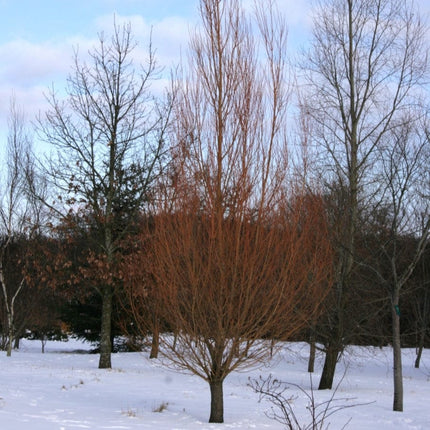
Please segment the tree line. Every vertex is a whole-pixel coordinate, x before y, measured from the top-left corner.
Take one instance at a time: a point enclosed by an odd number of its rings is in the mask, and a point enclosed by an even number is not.
[[[152,333],[151,357],[163,354],[173,365],[206,379],[211,389],[211,422],[223,422],[223,381],[232,371],[264,361],[276,351],[277,342],[301,339],[310,343],[309,368],[312,372],[316,348],[326,356],[318,388],[331,389],[337,363],[349,344],[393,345],[394,411],[403,410],[401,345],[419,346],[416,366],[428,338],[429,319],[428,268],[429,203],[428,40],[427,27],[412,3],[404,0],[321,0],[315,9],[310,45],[293,71],[287,53],[287,26],[274,1],[256,2],[253,13],[246,13],[238,1],[200,0],[200,24],[191,34],[187,61],[172,72],[170,85],[162,97],[152,92],[151,84],[162,75],[150,42],[145,64],[137,64],[133,56],[136,43],[130,24],[114,25],[111,37],[103,34],[85,61],[76,52],[63,97],[52,90],[48,95],[49,109],[38,116],[33,127],[38,139],[53,148],[48,156],[35,155],[23,111],[11,100],[7,160],[2,179],[0,264],[2,345],[11,356],[13,344],[29,330],[41,337],[67,329],[98,341],[99,368],[110,368],[115,336],[126,337],[132,343]]]

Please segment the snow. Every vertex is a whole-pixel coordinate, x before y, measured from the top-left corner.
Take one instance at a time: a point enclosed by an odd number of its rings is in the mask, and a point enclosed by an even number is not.
[[[225,424],[208,424],[210,399],[208,383],[195,376],[181,373],[168,368],[159,360],[150,360],[147,353],[113,353],[111,370],[98,370],[98,355],[89,354],[90,345],[71,339],[66,342],[47,342],[45,354],[41,354],[41,344],[37,341],[23,340],[19,351],[14,351],[11,358],[2,352],[0,356],[0,430],[133,429],[164,429],[168,430],[191,429],[280,429],[284,426],[264,415],[272,406],[266,401],[258,402],[258,397],[248,385],[248,378],[266,377],[271,373],[274,377],[309,389],[311,381],[307,369],[308,345],[300,343],[286,344],[282,351],[269,364],[248,372],[234,373],[227,378],[224,385]],[[404,385],[404,412],[392,412],[392,361],[390,348],[349,347],[338,367],[337,380],[343,379],[335,395],[343,405],[367,404],[341,410],[327,419],[331,429],[339,429],[349,421],[347,429],[430,429],[430,349],[424,352],[420,370],[414,368],[415,350],[403,349]],[[304,424],[310,421],[306,397],[297,388],[290,386],[286,395],[297,396],[293,403],[297,415]],[[329,399],[333,393],[329,391],[314,391],[317,403]],[[317,385],[322,365],[322,356],[317,358],[313,384]]]

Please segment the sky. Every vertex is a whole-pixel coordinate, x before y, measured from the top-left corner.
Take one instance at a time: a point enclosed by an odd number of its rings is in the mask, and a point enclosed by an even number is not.
[[[24,106],[28,116],[32,116],[46,105],[43,95],[54,82],[56,87],[64,86],[65,79],[70,72],[74,49],[78,48],[80,53],[85,53],[97,42],[99,33],[112,30],[114,18],[120,21],[128,21],[132,23],[132,31],[140,45],[145,47],[148,43],[151,26],[153,26],[154,47],[157,49],[159,61],[168,64],[176,60],[180,46],[186,43],[189,25],[196,20],[195,1],[153,0],[0,0],[0,127],[4,126],[4,120],[8,114],[10,98],[13,92],[18,103]]]
[[[47,106],[44,96],[53,84],[58,88],[64,88],[66,77],[70,72],[74,49],[79,48],[79,52],[85,53],[97,42],[99,33],[112,31],[114,19],[131,23],[134,36],[143,50],[147,45],[151,28],[153,43],[159,64],[168,68],[178,63],[180,57],[186,51],[190,32],[198,22],[198,0],[6,0],[0,0],[0,133],[5,130],[11,97],[13,93],[18,105],[22,106],[29,120],[33,119],[38,112],[45,110]],[[305,27],[309,7],[308,0],[281,0],[283,10],[288,8],[288,24],[299,32]],[[252,0],[245,0],[245,4],[251,4]]]
[[[0,0],[0,154],[6,143],[7,118],[9,113],[10,100],[13,94],[18,105],[22,107],[29,121],[33,120],[38,112],[43,112],[48,107],[44,96],[54,84],[57,89],[64,89],[67,76],[70,72],[74,49],[78,48],[80,53],[85,53],[97,43],[99,33],[112,31],[114,19],[131,23],[134,36],[142,49],[146,47],[152,29],[153,46],[156,50],[159,64],[168,68],[176,64],[186,51],[190,32],[198,23],[198,0]],[[311,0],[278,0],[279,7],[285,14],[289,29],[289,45],[295,49],[304,43],[311,27]],[[430,0],[415,0],[424,12],[430,13]],[[250,7],[254,0],[242,0],[246,7]]]

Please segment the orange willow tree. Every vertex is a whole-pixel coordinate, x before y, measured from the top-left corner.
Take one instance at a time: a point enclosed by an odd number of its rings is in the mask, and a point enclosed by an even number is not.
[[[267,359],[276,341],[288,339],[316,316],[321,302],[326,293],[329,282],[332,255],[328,240],[322,200],[314,196],[294,197],[289,207],[283,210],[262,212],[256,216],[252,212],[232,215],[222,218],[201,210],[197,200],[183,201],[174,213],[164,211],[155,218],[155,233],[143,234],[136,243],[138,249],[125,260],[127,293],[135,324],[144,332],[150,330],[157,332],[160,320],[174,331],[175,336],[161,336],[161,354],[177,367],[201,377],[209,383],[211,392],[211,422],[223,422],[223,381],[232,371],[252,366]],[[151,317],[146,313],[150,305],[155,314]]]
[[[173,128],[178,145],[168,183],[163,188],[165,194],[155,212],[151,232],[141,238],[126,265],[128,292],[137,325],[141,320],[144,327],[148,317],[141,318],[146,299],[155,301],[159,318],[175,332],[175,337],[161,336],[161,351],[173,364],[206,380],[210,384],[211,398],[210,422],[223,422],[223,381],[232,371],[261,362],[270,352],[272,340],[288,338],[313,317],[324,294],[330,272],[331,249],[327,237],[323,203],[319,197],[292,192],[286,181],[285,114],[288,97],[285,72],[286,29],[283,21],[273,8],[272,2],[259,2],[255,22],[243,14],[238,1],[202,0],[200,6],[202,25],[191,40],[189,74],[180,80]],[[256,39],[257,29],[261,37]]]

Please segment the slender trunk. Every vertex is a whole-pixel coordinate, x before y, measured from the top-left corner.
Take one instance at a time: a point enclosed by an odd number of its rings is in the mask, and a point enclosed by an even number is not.
[[[401,349],[400,328],[399,295],[397,290],[393,294],[392,319],[392,333],[393,337],[392,341],[393,347],[393,372],[394,388],[393,411],[403,411],[403,388],[402,365]]]
[[[111,368],[111,353],[112,349],[111,332],[112,308],[113,296],[112,287],[107,286],[103,289],[102,298],[102,307],[101,326],[100,349],[99,369]]]
[[[240,351],[240,343],[238,340],[237,342],[233,342],[232,349],[234,353],[234,357],[239,357]]]
[[[329,346],[326,351],[324,365],[318,389],[321,390],[328,389],[332,389],[335,372],[337,361],[339,356],[341,352],[339,348],[335,347]]]
[[[424,349],[425,339],[427,331],[428,319],[427,315],[428,315],[427,299],[428,301],[427,294],[424,300],[426,301],[426,305],[424,309],[424,314],[420,320],[420,324],[421,326],[419,330],[419,337],[416,352],[417,353],[415,363],[415,368],[419,368],[423,350]]]
[[[151,350],[150,353],[150,359],[153,359],[158,357],[159,347],[159,320],[155,316],[154,320],[152,336]]]
[[[420,362],[422,355],[422,354],[424,347],[425,334],[425,330],[423,330],[420,335],[419,345],[418,346],[417,350],[417,354],[415,362],[415,368],[419,368],[420,366]]]
[[[5,308],[6,308],[7,330],[8,341],[6,347],[7,352],[7,356],[10,357],[12,352],[12,346],[14,333],[13,320],[13,312],[14,300],[13,298],[10,305],[9,302],[9,298],[4,277],[3,268],[3,255],[4,249],[2,249],[2,254],[0,257],[0,283],[2,288],[4,300]]]
[[[270,344],[270,356],[272,359],[274,350],[275,343],[275,339],[271,339]]]
[[[315,360],[316,352],[316,345],[313,336],[311,336],[310,343],[310,351],[308,365],[308,371],[309,373],[313,373],[314,371]]]
[[[424,305],[421,317],[419,318],[420,330],[419,329],[420,334],[417,347],[417,354],[415,362],[415,368],[419,368],[422,354],[424,347],[425,340],[429,319],[428,314],[429,316],[430,306],[429,288],[427,287],[425,290],[423,302],[424,302]]]
[[[20,335],[17,335],[17,333],[15,333],[14,346],[13,348],[16,350],[19,350],[20,340]]]
[[[6,350],[7,345],[7,341],[6,334],[4,333],[2,333],[0,334],[1,338],[0,350],[4,351],[5,350]]]
[[[116,127],[114,127],[109,144],[110,149],[109,154],[108,187],[106,196],[105,223],[103,227],[104,231],[104,247],[107,259],[109,266],[114,262],[113,208],[116,187],[115,180],[115,163],[117,146],[116,135]],[[99,369],[111,368],[112,338],[112,317],[113,289],[111,285],[105,285],[102,291],[102,307],[101,324]]]
[[[176,349],[178,334],[176,330],[174,332],[173,350],[174,352]]]
[[[13,313],[12,312],[8,312],[7,319],[8,317],[8,335],[9,339],[8,340],[7,351],[7,355],[9,358],[12,354],[12,348],[14,337],[13,315]]]
[[[11,300],[9,304],[9,297],[7,291],[5,282],[4,277],[2,262],[0,262],[0,283],[2,286],[3,293],[6,309],[7,318],[8,326],[8,338],[9,336],[7,347],[7,356],[10,357],[12,353],[12,348],[15,335],[14,317],[15,301],[18,296],[24,285],[24,279],[22,279]]]
[[[223,414],[224,410],[223,403],[223,381],[221,380],[209,381],[211,396],[211,411],[209,421],[211,423],[224,423]]]

